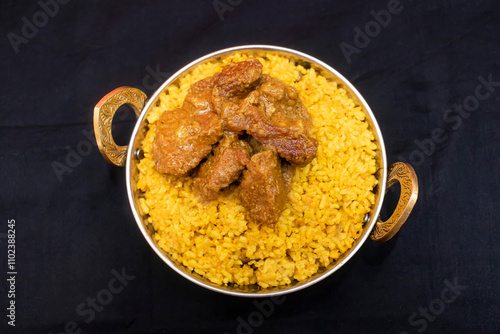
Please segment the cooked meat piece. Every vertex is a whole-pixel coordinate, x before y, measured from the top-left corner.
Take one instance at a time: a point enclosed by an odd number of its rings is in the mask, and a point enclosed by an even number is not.
[[[313,126],[307,110],[300,100],[297,91],[292,87],[288,86],[279,80],[263,75],[262,83],[259,88],[251,92],[240,102],[233,100],[224,102],[219,112],[228,129],[234,131],[245,131],[260,143],[274,147],[280,156],[295,164],[302,165],[308,164],[316,157],[318,143],[308,132]]]
[[[212,151],[212,145],[218,142],[223,132],[223,122],[215,112],[211,96],[214,78],[209,78],[194,84],[188,93],[182,107],[171,111],[167,111],[162,114],[157,122],[156,134],[152,147],[153,157],[156,163],[157,172],[175,175],[182,175],[198,165],[200,161]]]
[[[214,75],[198,81],[193,84],[189,89],[189,93],[197,93],[205,91],[209,91],[211,92],[214,86],[215,82],[220,74],[221,73],[217,73]]]
[[[237,96],[246,92],[248,88],[258,81],[262,73],[262,65],[256,58],[236,63],[230,64],[224,67],[220,74],[215,81],[214,96],[218,96],[226,98],[229,98]]]
[[[281,114],[288,120],[295,121],[301,121],[306,130],[307,131],[311,131],[313,124],[308,111],[301,101],[297,90],[291,86],[287,85],[280,80],[269,76],[270,75],[262,75],[262,83],[258,89],[260,96],[260,102],[265,105],[266,115],[271,117]]]
[[[255,139],[265,145],[271,146],[275,148],[281,157],[297,165],[305,165],[311,162],[317,156],[317,141],[308,135],[304,130],[303,124],[299,121],[290,121],[278,115],[277,117],[273,117],[269,122],[254,123],[248,128],[247,133],[251,134]]]
[[[183,108],[190,109],[199,113],[208,112],[215,112],[212,96],[212,91],[215,79],[215,77],[210,77],[205,79],[204,79],[197,82],[192,85],[187,94],[183,103]]]
[[[158,172],[167,174],[178,175],[182,175],[198,165],[201,160],[212,151],[212,145],[218,141],[222,134],[222,121],[216,114],[211,111],[205,111],[201,113],[191,113],[182,107],[176,110],[164,112],[160,117],[156,131],[156,135],[152,147],[153,156],[156,163],[156,168]]]
[[[225,101],[220,109],[219,114],[225,123],[228,130],[240,132],[245,131],[250,135],[252,135],[250,132],[252,126],[255,127],[259,125],[256,123],[266,123],[267,120],[265,116],[258,108],[259,96],[259,92],[251,91],[244,100],[234,99]]]
[[[243,179],[239,187],[239,196],[248,213],[250,219],[258,223],[273,224],[277,222],[286,203],[287,193],[279,159],[276,153],[271,150],[267,150],[253,155],[243,174]]]
[[[238,139],[237,135],[227,131],[219,144],[214,151],[214,155],[209,157],[208,160],[201,165],[198,174],[194,180],[194,186],[205,200],[211,200],[216,198],[219,190],[228,186],[233,182],[238,179],[247,164],[250,160],[250,156],[252,149],[248,143]]]

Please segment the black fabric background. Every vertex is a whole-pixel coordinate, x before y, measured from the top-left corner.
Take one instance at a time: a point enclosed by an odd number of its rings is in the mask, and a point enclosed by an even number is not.
[[[500,87],[496,87],[466,118],[446,111],[455,105],[473,101],[480,76],[500,83],[500,3],[494,0],[474,1],[401,1],[402,11],[348,62],[339,47],[342,41],[354,45],[355,27],[363,27],[373,19],[371,12],[386,9],[390,1],[298,1],[222,0],[218,3],[232,4],[221,20],[211,1],[72,1],[65,4],[16,53],[8,38],[10,31],[21,36],[24,16],[31,22],[42,6],[34,1],[3,1],[0,7],[1,110],[0,139],[0,250],[0,333],[16,332],[7,323],[7,237],[7,220],[16,220],[17,279],[16,284],[16,328],[19,333],[65,333],[88,333],[497,333],[500,327],[499,262],[500,252],[498,216],[500,145]],[[150,69],[158,69],[163,79],[194,59],[219,49],[244,44],[274,44],[300,50],[328,63],[353,83],[369,103],[383,132],[389,162],[412,161],[421,183],[418,204],[397,237],[382,245],[369,242],[338,272],[312,287],[290,295],[260,320],[254,300],[213,293],[185,280],[163,263],[147,244],[134,222],[127,199],[124,169],[107,165],[96,147],[59,180],[53,168],[53,162],[64,164],[69,151],[89,147],[85,131],[93,135],[93,106],[114,88],[126,85],[142,88],[150,96],[160,84],[148,77]],[[77,314],[77,307],[107,287],[115,271],[123,270],[136,277],[87,323],[88,317]],[[135,120],[125,109],[116,125],[117,138],[125,145]],[[440,302],[447,281],[466,286],[452,303]],[[446,140],[422,150],[417,143],[428,142],[436,128],[443,128]],[[438,315],[429,314],[429,320],[418,314],[431,305]],[[398,198],[390,191],[386,212]]]

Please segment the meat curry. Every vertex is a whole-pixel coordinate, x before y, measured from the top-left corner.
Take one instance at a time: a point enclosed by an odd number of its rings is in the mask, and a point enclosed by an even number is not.
[[[191,86],[181,108],[164,112],[158,120],[155,138],[153,142],[152,151],[158,172],[177,176],[188,175],[194,178],[193,184],[203,200],[209,201],[215,199],[220,191],[232,184],[238,184],[238,195],[247,211],[248,217],[257,223],[272,224],[277,222],[284,207],[293,177],[294,167],[307,165],[316,157],[318,143],[310,134],[313,124],[308,111],[301,101],[296,89],[271,76],[262,73],[262,65],[256,58],[225,66],[221,72],[197,82]]]

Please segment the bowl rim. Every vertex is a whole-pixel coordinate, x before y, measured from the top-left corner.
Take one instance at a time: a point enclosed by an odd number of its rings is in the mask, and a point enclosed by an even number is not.
[[[252,298],[274,297],[302,290],[319,282],[331,275],[338,270],[354,256],[367,240],[379,217],[386,190],[387,172],[388,167],[385,146],[380,128],[374,115],[367,102],[355,87],[341,74],[329,65],[318,59],[305,53],[292,49],[279,46],[255,44],[225,48],[205,55],[190,62],[172,75],[151,95],[138,118],[129,142],[126,163],[126,183],[129,202],[136,222],[143,236],[154,251],[169,267],[186,279],[209,290],[233,296]],[[376,133],[382,161],[381,174],[378,185],[380,187],[378,201],[376,200],[374,213],[370,217],[369,222],[365,223],[364,230],[368,230],[355,241],[356,245],[348,250],[348,254],[328,270],[320,274],[316,277],[302,284],[284,286],[281,290],[254,292],[232,291],[228,289],[224,289],[222,285],[208,284],[182,270],[165,254],[155,242],[147,230],[138,211],[135,206],[132,188],[131,168],[135,154],[133,149],[135,140],[140,130],[149,109],[156,103],[159,96],[164,90],[182,74],[196,65],[217,56],[221,56],[227,53],[241,51],[260,51],[264,51],[289,53],[309,61],[325,69],[341,80],[343,85],[348,86],[350,91],[361,104],[371,119],[371,125]]]

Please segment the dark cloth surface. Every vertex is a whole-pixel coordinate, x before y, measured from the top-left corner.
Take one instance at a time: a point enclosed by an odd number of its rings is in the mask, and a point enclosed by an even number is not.
[[[500,252],[498,214],[500,174],[500,62],[500,1],[466,1],[294,1],[226,0],[214,1],[62,1],[34,1],[3,1],[0,7],[1,111],[0,121],[0,278],[0,333],[485,333],[498,333],[500,328]],[[420,191],[417,205],[398,235],[382,245],[368,241],[342,269],[316,285],[277,300],[236,298],[208,291],[180,277],[153,252],[138,229],[128,204],[124,169],[106,164],[95,144],[92,119],[94,105],[107,93],[119,86],[140,87],[150,96],[163,80],[194,59],[223,48],[247,44],[279,45],[308,53],[334,67],[356,86],[373,110],[384,137],[389,162],[409,161],[419,176]],[[8,326],[7,233],[9,220],[15,220],[16,245],[16,328]],[[125,111],[116,123],[117,137],[125,145],[135,118]],[[398,195],[390,191],[386,206],[394,205]],[[366,39],[358,31],[369,30]],[[53,166],[65,166],[64,174]]]

